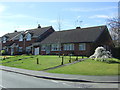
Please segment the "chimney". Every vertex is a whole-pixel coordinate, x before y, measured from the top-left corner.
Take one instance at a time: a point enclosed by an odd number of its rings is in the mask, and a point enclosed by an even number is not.
[[[38,28],[41,28],[40,24],[38,24]]]
[[[81,29],[81,27],[76,27],[76,29]]]
[[[17,30],[13,31],[16,32],[17,32]]]

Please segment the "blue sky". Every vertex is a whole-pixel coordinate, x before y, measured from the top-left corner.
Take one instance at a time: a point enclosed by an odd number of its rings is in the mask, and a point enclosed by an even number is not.
[[[95,26],[104,25],[106,24],[106,20],[111,17],[117,16],[118,12],[118,7],[117,2],[0,2],[0,36],[4,35],[6,33],[10,33],[15,31],[13,30],[17,30],[19,31],[29,29],[36,28],[38,23],[43,27],[48,26],[53,26],[53,27],[56,31],[58,30],[58,26],[57,21],[58,23],[58,18],[60,18],[61,24],[61,29],[63,30],[72,29],[76,27],[77,26],[81,26],[82,28],[87,27]],[[82,23],[78,23],[77,21],[82,21]]]

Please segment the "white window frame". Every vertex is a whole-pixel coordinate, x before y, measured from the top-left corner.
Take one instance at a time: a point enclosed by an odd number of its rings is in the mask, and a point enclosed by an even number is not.
[[[3,37],[3,43],[6,43],[7,39],[6,37]]]
[[[20,35],[19,40],[19,41],[23,41],[23,35]]]
[[[66,50],[74,50],[74,44],[63,44],[63,49]]]
[[[41,47],[41,51],[45,51],[46,49],[46,45],[42,45]]]
[[[23,47],[19,47],[19,52],[22,52],[23,51]]]
[[[58,44],[52,44],[51,47],[51,51],[57,51],[61,50],[60,45]]]
[[[86,50],[86,43],[79,43],[79,50],[82,51]]]
[[[26,37],[26,41],[30,41],[31,39],[31,34],[29,33],[27,33]]]
[[[26,47],[26,52],[30,52],[31,50],[31,48],[30,47]]]

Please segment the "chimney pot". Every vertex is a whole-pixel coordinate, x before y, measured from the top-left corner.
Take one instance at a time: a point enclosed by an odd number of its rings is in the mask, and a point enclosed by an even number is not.
[[[13,31],[16,32],[17,32],[17,30]]]
[[[38,28],[41,28],[40,24],[38,24]]]
[[[76,29],[81,29],[81,27],[76,27]]]

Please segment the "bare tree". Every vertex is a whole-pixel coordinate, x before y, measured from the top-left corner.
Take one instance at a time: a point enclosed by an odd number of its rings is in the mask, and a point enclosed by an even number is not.
[[[57,26],[59,31],[61,31],[62,25],[62,21],[60,17],[60,15],[57,20]],[[58,42],[59,48],[59,56],[60,58],[61,46],[61,35],[60,37],[61,34],[59,32],[59,38]]]
[[[110,18],[107,20],[107,24],[110,28],[111,32],[111,37],[112,35],[114,42],[115,40],[115,45],[118,46],[120,42],[120,36],[119,38],[120,34],[120,16],[116,17]]]

